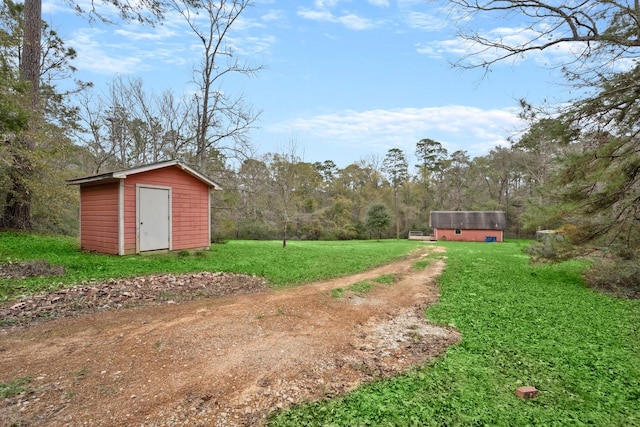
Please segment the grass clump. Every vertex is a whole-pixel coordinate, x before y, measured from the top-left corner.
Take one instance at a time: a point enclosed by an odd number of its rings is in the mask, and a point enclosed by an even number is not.
[[[339,287],[331,290],[331,297],[335,299],[339,299],[343,297],[344,297],[345,292],[346,292],[344,288],[340,287]]]
[[[368,280],[364,280],[366,281],[361,281],[353,284],[349,286],[349,290],[357,294],[364,294],[370,292],[375,288],[375,284]]]
[[[181,250],[176,253],[177,257],[182,258],[186,258],[190,256],[191,255],[190,251],[186,250]]]
[[[391,285],[394,283],[396,276],[393,274],[383,274],[371,280],[374,282],[380,284]]]
[[[29,389],[29,383],[33,380],[30,376],[17,379],[6,382],[0,382],[0,398],[7,398],[15,396],[28,391]]]
[[[80,370],[74,372],[74,376],[77,382],[85,378],[90,372],[89,368],[87,366],[83,366]]]
[[[412,264],[412,268],[415,270],[420,270],[418,271],[424,270],[434,262],[434,259],[428,258],[424,258]]]
[[[460,330],[463,339],[436,362],[393,379],[371,383],[342,398],[298,407],[275,415],[270,420],[271,426],[351,426],[370,425],[393,426],[466,426],[475,425],[510,426],[538,425],[551,426],[575,425],[622,426],[640,426],[640,301],[614,298],[589,289],[581,278],[587,263],[573,261],[555,264],[533,265],[518,242],[489,245],[478,243],[447,242],[447,267],[440,277],[441,299],[425,313],[431,321],[454,326]],[[522,400],[515,396],[516,387],[530,384],[541,391],[535,400]]]
[[[395,275],[391,274],[384,274],[376,277],[372,279],[368,279],[354,283],[346,288],[339,287],[331,290],[331,297],[335,299],[343,298],[348,290],[349,291],[359,295],[368,293],[372,291],[380,284],[391,285],[395,280]]]
[[[418,261],[417,261],[412,264],[412,268],[415,270],[424,270],[438,260],[443,259],[444,255],[440,253],[435,253],[435,252],[427,255],[423,257]]]

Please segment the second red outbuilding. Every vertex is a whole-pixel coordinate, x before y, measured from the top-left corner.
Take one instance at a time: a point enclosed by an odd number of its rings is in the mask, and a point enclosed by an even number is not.
[[[430,214],[430,225],[434,231],[435,240],[469,241],[502,242],[504,239],[504,231],[507,227],[507,219],[505,211],[432,211]]]

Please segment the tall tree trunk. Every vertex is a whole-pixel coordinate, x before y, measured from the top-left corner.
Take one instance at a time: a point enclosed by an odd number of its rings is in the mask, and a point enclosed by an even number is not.
[[[31,197],[28,180],[33,174],[33,169],[31,165],[31,159],[24,154],[18,147],[14,147],[18,149],[11,149],[12,162],[12,166],[9,172],[9,176],[11,181],[11,187],[7,194],[5,207],[2,220],[2,226],[6,228],[20,230],[28,230],[32,228],[30,211]],[[13,144],[21,144],[21,141],[17,141]]]
[[[34,132],[29,131],[20,135],[11,143],[15,145],[9,149],[12,156],[12,167],[10,172],[11,188],[7,194],[5,209],[3,213],[2,226],[13,229],[31,229],[31,202],[30,181],[33,174],[33,167],[30,154],[35,150]],[[25,0],[24,15],[24,34],[22,50],[22,60],[20,66],[20,76],[22,80],[30,83],[29,107],[32,112],[29,128],[34,131],[33,121],[39,106],[38,98],[40,75],[41,36],[41,0]]]
[[[400,220],[398,206],[398,191],[397,187],[395,188],[394,189],[394,208],[396,220],[396,239],[399,240]]]
[[[25,0],[24,15],[24,34],[22,52],[22,60],[20,67],[21,79],[31,83],[31,106],[34,110],[38,108],[38,99],[40,76],[41,36],[42,25],[41,10],[41,0]],[[34,150],[32,145],[29,149]]]

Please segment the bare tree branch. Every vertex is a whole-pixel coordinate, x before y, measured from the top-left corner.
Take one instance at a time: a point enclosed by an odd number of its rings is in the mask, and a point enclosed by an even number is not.
[[[553,2],[534,0],[492,0],[486,1],[452,0],[452,4],[464,12],[464,19],[489,16],[507,20],[515,17],[519,18],[522,26],[517,30],[518,37],[508,39],[468,28],[461,28],[459,36],[472,45],[470,53],[454,65],[464,68],[488,68],[495,64],[506,60],[519,58],[529,53],[545,51],[566,44],[570,44],[580,47],[573,52],[574,60],[566,59],[564,63],[566,72],[571,73],[568,66],[574,61],[578,69],[591,62],[594,67],[592,71],[604,65],[611,65],[623,58],[632,59],[637,57],[640,46],[640,6],[638,0],[630,4],[613,0],[583,1],[557,4]]]
[[[201,170],[206,170],[207,153],[212,150],[236,155],[252,151],[246,135],[254,126],[259,114],[254,112],[244,101],[242,96],[234,97],[223,90],[222,85],[225,77],[231,74],[253,76],[264,67],[260,66],[255,67],[240,63],[228,41],[231,28],[245,10],[252,5],[252,0],[222,0],[208,1],[195,0],[186,2],[173,1],[172,7],[183,16],[187,24],[202,43],[203,54],[200,65],[194,69],[194,82],[199,90],[194,96],[194,100],[197,105],[196,164]]]

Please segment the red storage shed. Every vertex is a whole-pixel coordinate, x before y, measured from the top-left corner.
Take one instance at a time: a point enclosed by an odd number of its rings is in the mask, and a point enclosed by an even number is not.
[[[171,160],[120,171],[69,180],[68,184],[80,186],[80,239],[82,250],[121,255],[160,250],[209,249],[211,232],[211,190],[222,189],[219,185],[179,160]]]
[[[432,211],[430,214],[430,225],[434,230],[434,240],[472,241],[493,242],[502,242],[504,238],[504,231],[507,227],[507,220],[505,211]]]

